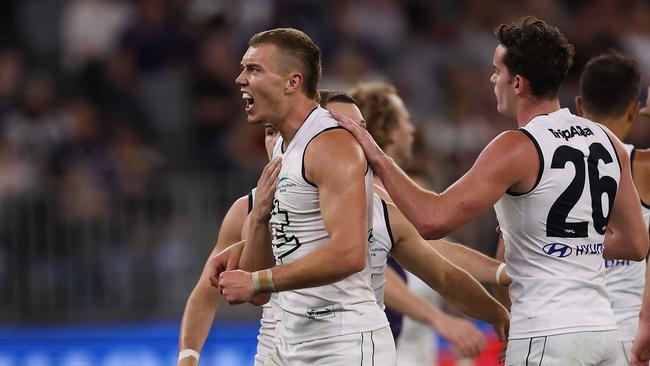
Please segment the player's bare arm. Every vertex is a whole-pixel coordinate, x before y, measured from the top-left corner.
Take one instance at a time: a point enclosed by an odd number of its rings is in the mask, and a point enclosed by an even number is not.
[[[461,357],[476,357],[484,349],[486,342],[485,337],[470,321],[448,315],[411,291],[405,282],[396,273],[392,268],[386,267],[384,274],[386,282],[384,288],[384,301],[386,306],[392,310],[407,316],[429,326],[444,338],[451,343]]]
[[[650,288],[650,271],[646,270],[646,274],[645,287],[640,315],[639,325],[632,349],[631,365],[636,366],[647,365],[650,360]],[[650,150],[636,150],[632,171],[634,182],[641,200],[645,203],[650,203],[650,190],[645,188],[650,187]],[[650,87],[648,87],[647,99],[644,107],[640,109],[639,114],[644,118],[650,118]]]
[[[239,268],[246,271],[253,271],[271,267],[275,264],[271,247],[271,236],[269,227],[269,223],[275,191],[278,183],[278,179],[281,166],[281,159],[277,158],[270,161],[264,169],[260,177],[255,193],[255,197],[253,207],[246,227],[247,233],[247,242],[243,250],[239,265]]]
[[[491,297],[483,287],[469,274],[451,263],[427,244],[420,236],[415,229],[393,204],[387,204],[389,215],[391,219],[391,229],[396,239],[391,254],[403,267],[417,276],[439,293],[448,301],[470,316],[493,324],[500,339],[504,340],[507,336],[507,332],[509,325],[509,312],[498,301]]]
[[[407,177],[389,158],[380,159],[376,164],[375,170],[380,176],[387,190],[399,208],[425,238],[437,239],[443,237],[493,206],[508,189],[518,192],[526,192],[533,186],[539,171],[539,159],[532,141],[520,131],[507,131],[498,136],[483,150],[470,170],[456,182],[439,195],[421,188]]]
[[[498,300],[510,311],[512,304],[510,299],[509,292],[508,288],[497,286],[493,288],[493,296]],[[503,237],[500,236],[498,243],[496,252],[495,257],[498,260],[505,262],[505,243]]]
[[[646,269],[646,273],[645,286],[641,310],[639,316],[639,325],[632,349],[632,356],[631,365],[647,365],[650,360],[650,270]],[[650,150],[636,150],[633,163],[632,172],[634,182],[641,200],[646,204],[650,202]],[[650,111],[646,103],[646,112],[648,117],[650,117]]]
[[[235,201],[226,214],[220,227],[217,242],[204,266],[202,273],[186,304],[181,324],[179,339],[179,350],[190,349],[200,353],[207,337],[215,315],[220,297],[218,291],[210,286],[209,280],[211,267],[210,260],[217,254],[232,244],[240,241],[242,236],[242,226],[247,215],[248,197],[244,196]],[[187,357],[179,360],[179,365],[186,366],[195,365],[199,362],[193,357]]]
[[[602,256],[607,259],[627,259],[638,261],[645,259],[648,252],[649,244],[648,232],[642,217],[639,197],[633,183],[628,155],[618,138],[604,127],[614,145],[621,165],[621,176],[619,185],[613,205],[605,238],[606,245]]]
[[[386,266],[384,272],[385,283],[384,286],[384,305],[392,310],[425,324],[431,324],[431,314],[440,311],[425,300],[421,298],[410,289],[406,283],[390,266]]]
[[[532,141],[519,131],[504,132],[493,140],[482,152],[471,169],[461,178],[440,195],[421,188],[406,175],[393,160],[381,151],[368,132],[346,116],[333,112],[337,121],[357,138],[374,170],[380,177],[388,193],[399,208],[425,238],[438,240],[494,205],[508,189],[524,192],[533,186],[539,170],[539,159]]]
[[[276,287],[279,291],[320,285],[335,282],[363,269],[366,264],[367,238],[367,212],[364,180],[367,164],[362,151],[349,133],[339,128],[322,133],[311,142],[306,150],[304,160],[306,177],[318,187],[320,198],[320,207],[325,227],[331,240],[325,245],[302,259],[274,270],[274,279],[277,278]]]
[[[318,286],[335,282],[364,269],[366,264],[367,238],[367,213],[364,177],[367,167],[363,152],[350,134],[339,128],[321,133],[309,145],[305,153],[305,173],[309,181],[314,183],[319,189],[321,213],[325,227],[330,237],[328,242],[304,257],[292,263],[274,267],[272,273],[275,292]],[[230,302],[239,302],[248,301],[253,293],[251,274],[243,271],[233,271],[221,274],[220,283],[224,295]],[[244,283],[250,287],[239,286]]]
[[[646,279],[642,303],[641,310],[639,316],[639,324],[632,348],[632,352],[630,365],[634,366],[648,365],[650,358],[650,279],[650,270],[646,270]]]
[[[498,261],[483,254],[464,245],[444,240],[429,240],[428,244],[452,263],[457,266],[466,271],[479,282],[486,284],[507,287],[511,284],[512,280],[504,268],[499,271],[498,283],[496,274],[503,261]]]
[[[496,273],[503,261],[496,260],[464,245],[440,239],[441,240],[429,240],[428,244],[451,262],[469,273],[481,283],[506,287],[510,285],[512,281],[505,269],[502,269],[499,273],[499,280],[497,281]],[[378,185],[374,185],[374,190],[384,201],[393,203],[386,191]]]

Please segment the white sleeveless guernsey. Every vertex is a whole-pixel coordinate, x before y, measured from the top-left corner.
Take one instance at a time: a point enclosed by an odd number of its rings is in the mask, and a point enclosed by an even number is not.
[[[386,204],[377,194],[374,194],[373,201],[373,227],[368,237],[370,257],[371,277],[371,286],[375,294],[376,300],[381,309],[385,309],[384,298],[384,288],[385,280],[384,273],[386,266],[388,256],[393,246],[394,242],[390,226],[388,211]]]
[[[517,339],[577,332],[616,330],[616,325],[605,287],[602,258],[604,235],[621,174],[621,166],[612,143],[600,125],[572,114],[565,108],[550,114],[536,117],[520,130],[533,141],[538,151],[541,165],[536,184],[530,192],[523,194],[506,194],[494,205],[505,242],[505,255],[509,273],[513,280],[510,290],[512,305],[510,339]]]
[[[607,290],[613,311],[618,325],[621,341],[633,341],[638,327],[639,316],[642,300],[645,281],[646,261],[637,262],[628,260],[605,260],[605,277]],[[650,207],[642,202],[642,212],[646,228],[650,225]],[[632,163],[634,151],[634,145],[624,144],[625,148]]]
[[[283,139],[279,138],[274,149],[273,158],[281,156],[283,160],[270,221],[273,231],[273,250],[277,265],[291,263],[309,254],[329,241],[329,236],[324,226],[320,211],[318,188],[305,178],[303,160],[305,151],[311,140],[324,131],[339,127],[328,111],[318,106],[311,113],[283,152]],[[363,270],[335,283],[311,288],[280,292],[278,301],[282,314],[278,334],[286,343],[292,344],[330,337],[376,330],[387,326],[388,322],[384,313],[378,306],[370,284],[370,270],[367,265]],[[366,177],[366,199],[368,210],[368,231],[372,224],[372,175],[369,168]]]
[[[373,199],[373,228],[370,232],[368,238],[370,255],[371,279],[371,286],[375,294],[376,300],[381,309],[385,309],[384,300],[384,270],[386,265],[387,257],[393,245],[393,240],[390,228],[386,204],[378,195],[374,194]],[[276,327],[281,321],[281,313],[278,308],[277,301],[277,294],[274,293],[268,303],[262,306],[262,315],[258,337],[258,341],[257,352],[255,356],[256,365],[263,365],[267,355],[271,349],[276,335]]]

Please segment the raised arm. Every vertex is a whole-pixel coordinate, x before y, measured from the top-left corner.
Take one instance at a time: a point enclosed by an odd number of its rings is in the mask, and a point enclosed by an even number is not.
[[[447,300],[469,316],[491,323],[502,341],[506,338],[509,325],[509,313],[500,303],[490,296],[486,290],[469,274],[451,263],[426,243],[412,226],[394,205],[387,204],[391,227],[395,240],[391,255],[405,268],[421,279]]]
[[[455,243],[443,239],[439,240],[429,240],[428,244],[452,263],[469,273],[480,282],[484,284],[503,286],[507,287],[512,283],[511,279],[504,269],[500,271],[498,284],[496,278],[496,272],[503,261],[496,260],[462,244]],[[379,186],[375,184],[374,189],[375,193],[379,195],[386,202],[393,203],[387,192]]]
[[[179,340],[179,350],[190,349],[200,353],[210,330],[216,313],[220,296],[217,290],[209,285],[210,270],[209,263],[211,258],[229,246],[241,240],[242,227],[248,211],[248,197],[244,196],[239,199],[231,206],[223,220],[219,232],[217,242],[204,266],[202,273],[188,299],[185,307],[180,329]],[[180,366],[194,366],[199,362],[193,357],[186,357],[178,361]]]
[[[318,187],[321,215],[330,238],[324,245],[294,262],[271,268],[271,274],[275,292],[318,286],[336,282],[364,269],[366,264],[367,238],[367,213],[364,176],[367,168],[367,164],[361,149],[350,134],[340,129],[334,129],[322,133],[312,140],[305,152],[304,164],[306,177]],[[239,271],[221,273],[220,284],[225,298],[234,303],[249,301],[253,293],[251,273]],[[264,292],[271,291],[265,288]]]
[[[477,357],[486,345],[485,336],[469,321],[448,315],[429,302],[416,295],[396,273],[393,269],[387,266],[384,272],[385,279],[384,298],[385,305],[390,309],[429,326],[453,345],[461,357]]]
[[[439,194],[422,189],[405,174],[390,157],[381,150],[368,132],[346,116],[332,112],[340,125],[352,132],[359,142],[374,170],[380,177],[388,193],[394,202],[422,236],[428,239],[439,239],[443,237],[493,206],[502,195],[509,189],[524,191],[533,186],[538,173],[539,159],[532,141],[519,131],[504,132],[492,141],[482,152],[471,169],[467,173],[444,192]]]

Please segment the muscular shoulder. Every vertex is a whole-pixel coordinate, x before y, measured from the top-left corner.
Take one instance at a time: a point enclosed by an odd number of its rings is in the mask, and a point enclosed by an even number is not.
[[[486,148],[486,149],[490,148],[496,151],[515,156],[522,153],[536,153],[536,149],[535,144],[531,138],[526,133],[521,130],[509,130],[500,134],[491,141]]]
[[[248,211],[249,197],[246,195],[236,200],[231,206],[225,216],[221,224],[219,231],[217,245],[217,249],[221,250],[230,245],[241,240],[242,238],[242,229],[247,216],[248,216]]]
[[[634,159],[632,163],[632,174],[635,186],[642,201],[648,205],[650,202],[650,149],[645,149],[641,150],[637,149],[634,154]]]
[[[519,130],[509,130],[500,134],[489,143],[480,154],[479,159],[489,158],[492,164],[509,166],[518,161],[525,162],[532,157],[537,156],[537,149],[531,137]]]
[[[252,201],[249,199],[250,193],[237,199],[232,205],[228,212],[239,217],[244,217],[248,215],[249,211],[249,205],[252,205]]]
[[[319,180],[326,175],[332,175],[333,173],[345,175],[349,174],[354,175],[360,173],[364,175],[367,168],[367,163],[363,151],[358,143],[350,133],[341,128],[334,128],[322,132],[312,139],[305,151],[304,161],[306,177],[317,185]]]
[[[324,153],[338,155],[346,155],[363,157],[363,151],[354,137],[346,130],[340,127],[334,127],[321,132],[312,139],[307,147],[307,154],[313,155],[319,153]]]
[[[482,152],[477,160],[473,169],[475,173],[478,173],[487,179],[492,179],[496,183],[502,184],[504,189],[510,189],[515,192],[527,192],[533,187],[538,176],[541,162],[537,148],[533,140],[523,132],[518,130],[504,132],[499,135],[490,142]]]

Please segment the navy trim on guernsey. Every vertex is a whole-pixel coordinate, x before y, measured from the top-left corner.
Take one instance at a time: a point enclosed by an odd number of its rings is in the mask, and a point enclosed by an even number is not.
[[[372,366],[376,365],[375,364],[375,347],[373,335],[374,331],[373,331],[369,334],[371,335],[372,349]]]
[[[529,363],[529,358],[532,346],[532,344],[533,338],[530,338],[528,350],[525,362],[525,365],[528,365]]]
[[[596,125],[600,128],[601,128],[607,137],[616,155],[617,161],[619,166],[619,170],[621,173],[622,175],[622,166],[618,151],[617,151],[616,147],[611,139],[609,135],[601,125],[597,124]]]
[[[361,334],[362,338],[360,344],[360,349],[361,357],[360,366],[363,366],[363,351],[364,337],[364,333],[362,332]]]
[[[251,190],[248,194],[248,208],[247,213],[250,214],[252,210],[253,206],[253,202],[254,196],[253,198],[253,193]]]
[[[393,247],[395,243],[390,224],[390,221],[386,202],[382,199],[381,200],[381,201],[383,209],[385,222],[387,230],[391,243],[391,248]]]
[[[389,326],[395,342],[398,340],[401,334],[403,323],[403,315],[386,307],[385,312],[389,322]],[[393,257],[388,256],[386,264],[387,267],[391,267],[398,275],[402,279],[407,283],[407,276],[405,271]],[[388,213],[387,205],[385,201],[381,200],[385,223],[387,232],[391,243],[391,247],[393,247],[395,243],[390,224],[390,219]]]
[[[318,187],[316,185],[311,182],[306,178],[305,171],[305,166],[304,162],[305,154],[309,145],[313,140],[314,139],[322,133],[330,130],[337,129],[343,129],[342,127],[338,126],[333,126],[322,130],[312,137],[307,143],[303,151],[301,172],[303,179],[309,184],[314,187]]]
[[[542,364],[543,358],[545,353],[545,349],[547,340],[547,336],[545,336],[544,339],[544,343],[542,353],[539,364],[538,366],[541,366]]]
[[[534,337],[530,338],[529,344],[528,351],[524,365],[531,365],[536,361],[530,358],[532,352],[532,348],[533,342],[539,340],[538,345],[541,343],[543,337],[543,343],[542,348],[541,355],[537,352],[533,353],[533,358],[538,356],[540,357],[539,361],[538,366],[541,366],[545,352],[547,340],[547,336],[542,336],[538,337]],[[540,346],[536,346],[536,350],[538,350]]]
[[[618,343],[620,344],[623,350],[623,353],[626,359],[626,361],[629,365],[630,361],[630,356],[629,358],[628,353],[624,343],[622,342]]]
[[[295,133],[294,136],[298,133],[304,124],[311,115],[317,108],[318,110],[319,105],[317,105],[317,106],[313,108],[304,120],[303,122]],[[283,153],[285,152],[284,145],[283,143],[281,146],[281,152]],[[287,145],[288,147],[288,144]]]
[[[514,192],[509,189],[504,193],[513,196],[521,196],[529,193],[533,191],[538,185],[541,180],[542,175],[544,168],[544,158],[542,154],[541,148],[536,140],[529,132],[522,128],[517,130],[523,133],[533,142],[538,154],[540,161],[539,171],[534,185],[529,191],[524,193]]]

